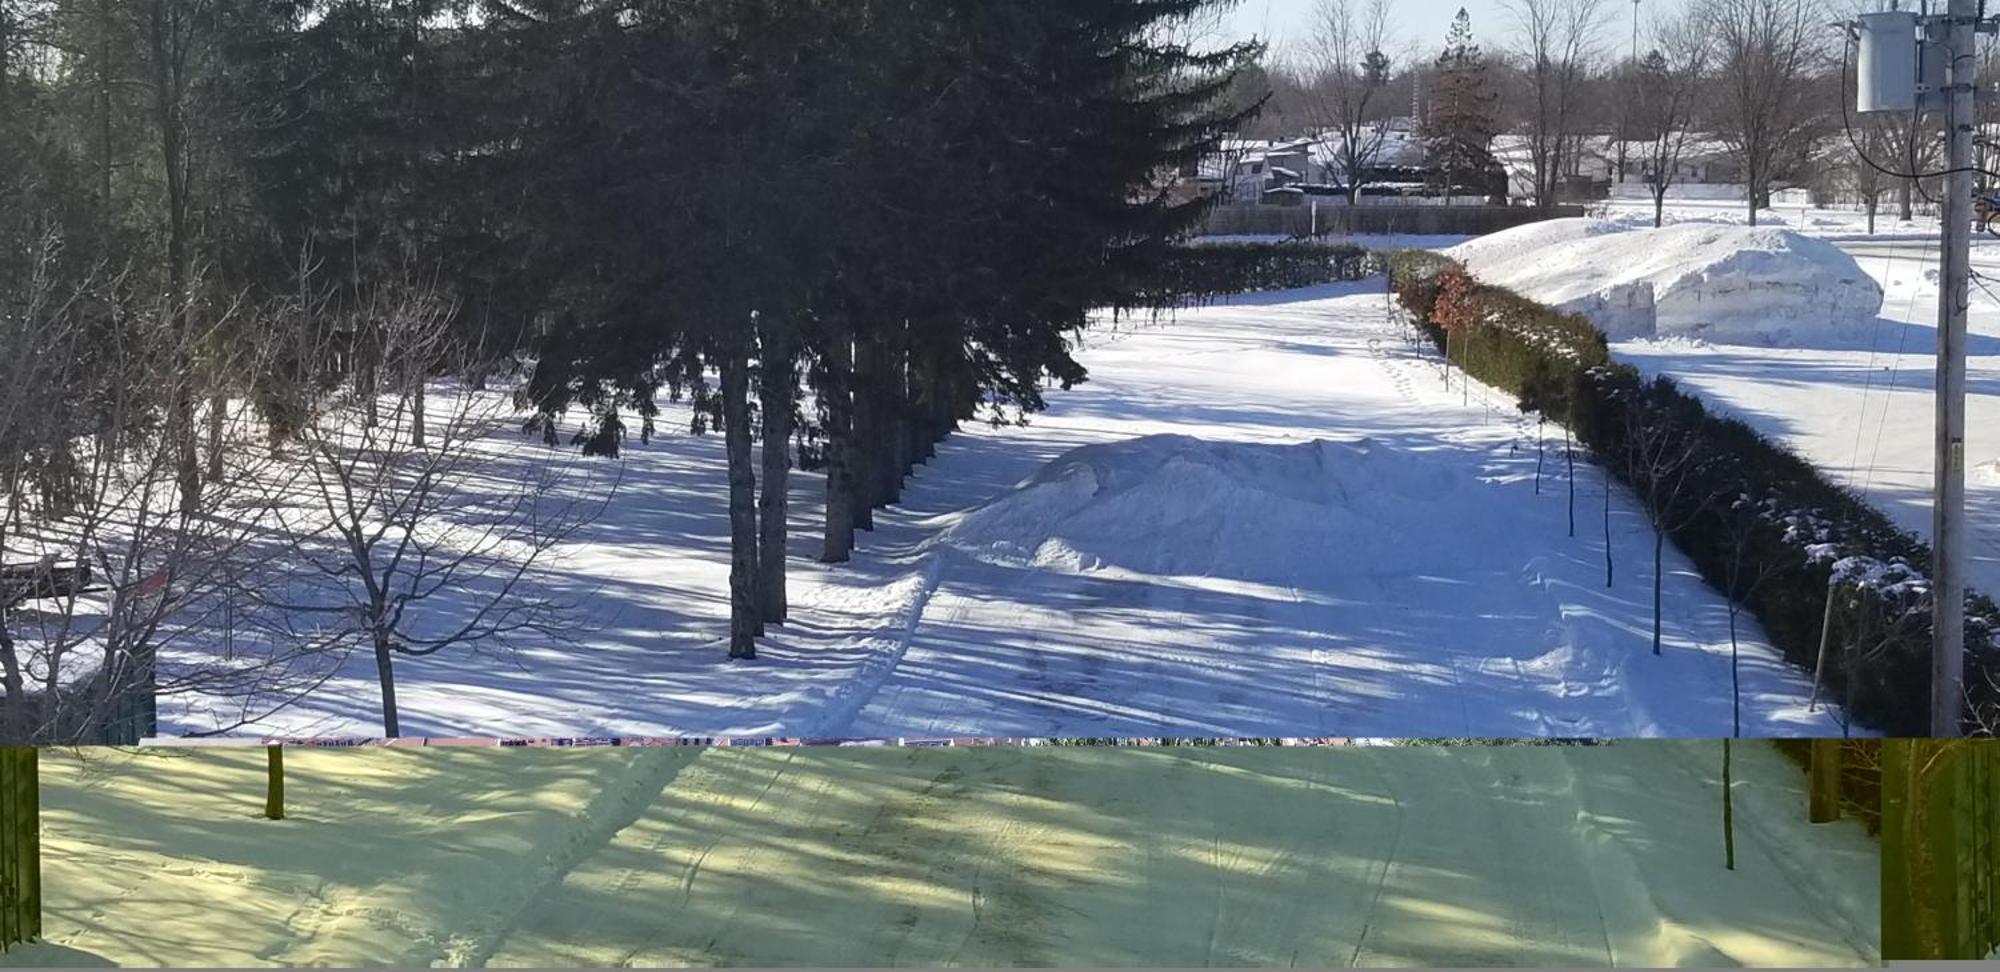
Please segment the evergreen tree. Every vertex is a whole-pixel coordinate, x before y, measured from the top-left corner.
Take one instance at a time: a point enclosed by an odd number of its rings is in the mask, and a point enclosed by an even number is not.
[[[1427,122],[1426,152],[1428,164],[1440,173],[1446,195],[1455,194],[1462,186],[1477,185],[1485,195],[1497,195],[1490,175],[1497,166],[1489,148],[1497,132],[1496,110],[1498,95],[1491,82],[1486,59],[1474,40],[1467,11],[1460,7],[1448,32],[1445,47],[1436,60],[1435,80]],[[1505,192],[1503,176],[1497,193]]]
[[[568,144],[565,217],[587,228],[598,254],[578,269],[589,281],[543,343],[533,393],[548,414],[577,403],[599,414],[587,447],[615,452],[622,406],[650,413],[656,388],[693,395],[699,428],[722,428],[728,460],[732,542],[731,655],[752,658],[763,622],[783,620],[784,481],[799,360],[820,405],[808,434],[823,442],[829,483],[823,559],[838,562],[939,436],[984,405],[994,415],[1037,411],[1045,382],[1068,386],[1085,378],[1068,340],[1095,307],[1123,304],[1167,243],[1200,216],[1200,203],[1170,203],[1159,175],[1200,154],[1241,118],[1226,98],[1248,46],[1201,54],[1155,40],[1160,29],[1201,12],[1208,0],[1104,0],[1007,4],[897,0],[823,4],[733,0],[697,8],[665,3],[635,8],[601,37]],[[750,444],[757,426],[765,433],[761,501]]]

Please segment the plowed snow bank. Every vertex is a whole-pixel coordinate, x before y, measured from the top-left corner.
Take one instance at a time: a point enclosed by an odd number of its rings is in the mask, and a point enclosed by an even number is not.
[[[1703,338],[1724,343],[1789,345],[1851,339],[1863,333],[1882,308],[1883,291],[1850,256],[1831,244],[1780,228],[1688,222],[1657,229],[1622,230],[1615,224],[1588,218],[1539,222],[1489,235],[1445,251],[1481,280],[1518,291],[1531,298],[1590,317],[1613,340],[1660,334]],[[1652,288],[1651,314],[1635,294],[1639,284]]]

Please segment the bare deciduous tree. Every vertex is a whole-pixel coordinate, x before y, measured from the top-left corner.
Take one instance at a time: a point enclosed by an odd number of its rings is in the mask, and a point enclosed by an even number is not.
[[[1820,37],[1824,33],[1814,7],[1803,0],[1702,0],[1701,13],[1715,46],[1716,76],[1716,114],[1721,135],[1736,157],[1745,182],[1749,222],[1755,226],[1759,208],[1768,206],[1774,180],[1785,161],[1804,156],[1816,114],[1808,80],[1823,59]]]
[[[1654,49],[1639,65],[1640,85],[1634,101],[1647,142],[1644,148],[1647,186],[1654,202],[1654,227],[1662,226],[1665,196],[1677,175],[1705,89],[1712,45],[1698,10],[1687,10],[1654,23]]]
[[[1507,0],[1505,7],[1512,16],[1524,49],[1520,52],[1528,95],[1526,137],[1536,204],[1546,210],[1556,205],[1562,176],[1569,171],[1579,131],[1580,108],[1592,64],[1600,53],[1598,48],[1607,8],[1602,0]]]
[[[1695,428],[1699,406],[1677,395],[1668,379],[1660,378],[1652,383],[1631,388],[1628,406],[1621,410],[1621,431],[1616,459],[1641,497],[1655,536],[1652,554],[1652,653],[1662,653],[1663,627],[1663,566],[1666,538],[1702,511],[1712,497],[1690,495],[1690,486],[1708,458]]]
[[[1384,93],[1389,80],[1390,62],[1383,50],[1388,40],[1389,0],[1319,0],[1304,51],[1302,95],[1311,121],[1336,173],[1345,187],[1350,205],[1358,200],[1366,176],[1387,136],[1391,111]]]
[[[58,291],[36,277],[21,314],[0,313],[42,368],[16,367],[12,376],[26,380],[0,397],[5,475],[0,477],[0,558],[16,562],[0,576],[0,672],[5,672],[0,729],[8,739],[49,743],[127,741],[154,732],[158,700],[177,696],[211,713],[217,732],[235,728],[289,704],[320,683],[328,669],[309,652],[291,643],[242,639],[238,571],[258,557],[263,489],[283,481],[285,471],[254,450],[231,453],[225,473],[193,498],[180,491],[186,446],[168,418],[176,401],[197,400],[212,392],[207,369],[187,369],[188,342],[214,347],[207,333],[189,333],[175,308],[124,306],[125,281],[102,273]],[[87,328],[93,342],[90,355],[78,355],[72,337]],[[224,426],[225,441],[240,441],[239,428]]]
[[[1749,492],[1750,482],[1741,479],[1732,494],[1714,497],[1711,506],[1720,517],[1728,544],[1729,558],[1724,569],[1730,645],[1732,736],[1741,737],[1741,707],[1739,621],[1746,602],[1770,579],[1780,572],[1783,562],[1773,558],[1753,556],[1758,538],[1773,522],[1774,498],[1759,502]]]
[[[561,543],[590,521],[609,499],[612,488],[552,447],[510,447],[504,436],[519,414],[509,397],[448,379],[466,373],[449,327],[450,306],[420,281],[386,283],[363,308],[380,361],[398,374],[379,394],[371,423],[365,387],[358,378],[314,405],[294,434],[301,485],[272,515],[283,550],[282,565],[252,590],[275,634],[323,653],[370,652],[380,687],[384,735],[395,737],[402,731],[396,691],[395,658],[516,645],[525,637],[544,645],[564,642],[569,603],[559,600],[545,576]],[[341,348],[316,321],[324,305],[303,288],[289,309],[292,339],[310,342],[298,355],[312,373],[340,373]],[[417,438],[419,401],[422,405],[424,436]],[[426,394],[425,380],[441,382]]]

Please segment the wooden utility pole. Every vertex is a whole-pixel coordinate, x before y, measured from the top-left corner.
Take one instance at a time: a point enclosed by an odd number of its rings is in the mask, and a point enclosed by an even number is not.
[[[1972,181],[1971,162],[1975,129],[1974,94],[1979,70],[1974,38],[1981,0],[1950,0],[1947,17],[1932,23],[1931,41],[1939,43],[1945,69],[1943,95],[1946,160],[1942,211],[1940,285],[1937,331],[1933,533],[1934,585],[1931,732],[1934,737],[1960,736],[1963,710],[1964,594],[1965,590],[1964,463],[1966,345]]]

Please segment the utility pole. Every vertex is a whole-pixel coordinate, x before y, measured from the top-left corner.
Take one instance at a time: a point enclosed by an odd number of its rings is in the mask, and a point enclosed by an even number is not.
[[[1622,184],[1626,179],[1627,157],[1627,144],[1631,139],[1631,119],[1633,103],[1638,96],[1639,81],[1638,76],[1637,47],[1640,0],[1632,0],[1633,8],[1630,57],[1625,82],[1625,98],[1619,128],[1617,154],[1617,181]]]
[[[1862,14],[1848,26],[1859,45],[1857,65],[1857,109],[1863,113],[1897,111],[1942,116],[1946,147],[1941,215],[1935,399],[1932,546],[1933,643],[1928,723],[1933,738],[1960,736],[1964,717],[1964,617],[1966,545],[1964,519],[1964,463],[1966,342],[1976,100],[1979,70],[1976,35],[1993,32],[1996,24],[1982,19],[1983,0],[1949,0],[1945,14],[1928,14],[1896,9]]]
[[[1937,329],[1933,537],[1933,633],[1931,735],[1939,738],[1960,736],[1963,716],[1964,599],[1965,586],[1964,456],[1967,319],[1975,91],[1978,73],[1975,34],[1981,0],[1950,0],[1947,16],[1929,24],[1941,50],[1944,68],[1943,115],[1946,143],[1946,170],[1942,208],[1940,283]]]

